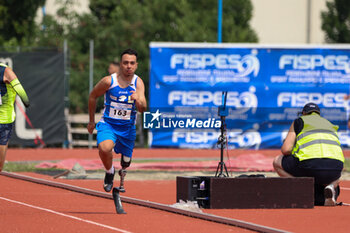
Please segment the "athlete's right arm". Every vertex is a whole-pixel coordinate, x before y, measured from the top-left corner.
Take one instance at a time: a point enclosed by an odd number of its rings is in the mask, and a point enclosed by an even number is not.
[[[17,94],[18,94],[22,101],[25,106],[25,107],[29,107],[29,99],[24,89],[16,75],[11,68],[7,67],[6,68],[5,70],[4,81],[10,84]]]
[[[88,104],[89,120],[87,127],[89,133],[92,134],[95,127],[95,115],[97,98],[101,96],[107,92],[111,84],[111,76],[106,76],[97,83],[91,92],[89,96]]]

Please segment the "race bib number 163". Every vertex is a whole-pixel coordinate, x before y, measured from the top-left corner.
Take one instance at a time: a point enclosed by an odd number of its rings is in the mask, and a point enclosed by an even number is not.
[[[109,116],[110,117],[115,119],[124,120],[130,120],[131,112],[132,105],[131,104],[127,104],[119,103],[112,102],[110,107]]]

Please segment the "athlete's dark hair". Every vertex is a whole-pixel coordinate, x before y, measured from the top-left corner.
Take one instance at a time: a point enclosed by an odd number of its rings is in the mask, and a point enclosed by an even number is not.
[[[134,50],[130,48],[129,48],[125,50],[121,53],[120,59],[123,60],[121,59],[124,54],[135,55],[137,59],[138,55],[138,53]]]

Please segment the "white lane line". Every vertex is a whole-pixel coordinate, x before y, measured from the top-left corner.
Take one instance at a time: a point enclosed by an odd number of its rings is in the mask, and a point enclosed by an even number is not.
[[[22,205],[40,210],[49,212],[55,214],[73,219],[84,222],[88,223],[102,227],[112,230],[124,233],[131,233],[131,232],[117,228],[112,227],[107,225],[102,224],[88,220],[80,218],[62,213],[58,212],[48,209],[36,206],[13,200],[2,197],[0,197],[0,199],[10,202]]]
[[[342,187],[340,184],[340,189],[343,190],[350,191],[350,188]]]

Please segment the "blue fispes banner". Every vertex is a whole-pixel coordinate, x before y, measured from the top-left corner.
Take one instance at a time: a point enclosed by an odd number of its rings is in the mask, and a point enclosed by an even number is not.
[[[150,43],[150,49],[151,67],[150,72],[150,109],[148,114],[144,115],[146,123],[144,127],[150,130],[149,144],[153,147],[204,148],[215,148],[220,134],[220,127],[214,124],[221,119],[218,113],[218,107],[223,104],[222,93],[227,91],[226,105],[228,109],[228,115],[225,119],[227,131],[228,148],[250,148],[254,149],[275,148],[280,148],[291,124],[306,103],[311,102],[318,104],[321,109],[321,115],[333,123],[339,126],[339,136],[342,146],[350,147],[350,137],[347,126],[349,104],[345,97],[349,94],[350,74],[350,47],[331,46],[327,47],[286,47],[253,45],[180,43]],[[153,114],[158,111],[158,115]]]

